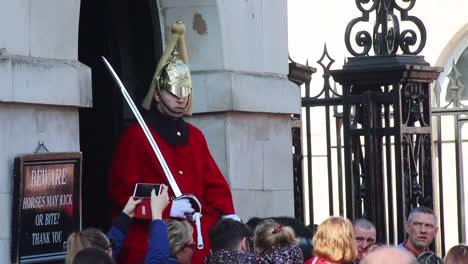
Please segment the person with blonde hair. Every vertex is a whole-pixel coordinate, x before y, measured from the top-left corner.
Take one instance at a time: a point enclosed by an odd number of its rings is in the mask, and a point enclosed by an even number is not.
[[[305,263],[308,264],[333,264],[343,262],[349,262],[354,260],[357,256],[357,247],[353,232],[353,227],[350,221],[341,217],[330,217],[319,225],[318,229],[313,238],[314,250],[314,257]]]
[[[303,253],[297,244],[296,235],[293,229],[288,226],[284,226],[271,219],[267,219],[257,225],[254,231],[254,238],[256,250],[264,260],[270,263],[297,264],[301,264],[304,262],[303,257]]]
[[[193,238],[193,229],[191,225],[185,220],[181,221],[170,219],[166,221],[168,229],[168,234],[170,253],[171,258],[177,259],[179,263],[186,264],[191,264],[191,259],[195,251],[196,245]]]
[[[461,264],[468,263],[468,246],[464,245],[456,245],[451,248],[445,256],[443,262],[445,264]]]

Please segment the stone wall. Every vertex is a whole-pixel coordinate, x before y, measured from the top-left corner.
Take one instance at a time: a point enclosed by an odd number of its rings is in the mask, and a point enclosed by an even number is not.
[[[0,263],[10,263],[11,214],[13,173],[13,162],[16,155],[34,152],[39,141],[43,141],[51,152],[80,151],[79,132],[78,107],[88,107],[92,106],[91,87],[91,70],[77,61],[78,45],[78,25],[80,1],[43,0],[39,1],[15,0],[17,1],[0,1],[0,69],[0,246]]]

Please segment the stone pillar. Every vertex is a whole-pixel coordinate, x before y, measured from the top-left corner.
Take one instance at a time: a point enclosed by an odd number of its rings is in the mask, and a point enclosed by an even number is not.
[[[245,220],[254,216],[294,215],[291,127],[291,114],[300,112],[300,92],[297,86],[288,80],[287,11],[287,2],[279,0],[257,1],[234,1],[196,0],[194,1],[160,1],[160,8],[165,31],[179,19],[187,25],[186,40],[193,80],[194,98],[194,116],[188,120],[198,126],[206,135],[211,151],[230,184],[233,191],[237,213]]]
[[[79,132],[78,107],[91,107],[91,70],[77,61],[78,27],[80,1],[47,0],[43,1],[21,1],[10,1],[0,9],[0,80],[0,155],[0,263],[10,263],[11,213],[14,157],[18,154],[33,153],[39,141],[43,141],[51,152],[80,151]]]

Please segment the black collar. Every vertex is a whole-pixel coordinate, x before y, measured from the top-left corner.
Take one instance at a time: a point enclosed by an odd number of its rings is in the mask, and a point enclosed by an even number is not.
[[[181,145],[186,145],[188,142],[188,125],[182,118],[174,119],[163,114],[154,106],[154,109],[145,113],[144,114],[144,118],[148,125],[149,125],[164,139],[172,146]]]

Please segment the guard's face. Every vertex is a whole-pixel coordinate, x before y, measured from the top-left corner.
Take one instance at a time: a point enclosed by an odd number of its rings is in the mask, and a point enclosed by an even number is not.
[[[182,117],[187,106],[188,101],[190,97],[183,97],[185,98],[178,97],[166,90],[161,90],[161,96],[157,91],[155,94],[155,99],[157,103],[157,106],[160,112],[175,119]],[[164,98],[164,102],[162,101]]]
[[[363,228],[355,225],[354,230],[355,240],[357,245],[358,255],[358,259],[362,259],[363,258],[363,254],[368,246],[375,243],[376,241],[376,231],[374,228],[368,229]]]
[[[405,224],[405,228],[408,235],[408,243],[415,249],[419,251],[423,251],[427,249],[434,239],[437,233],[438,228],[434,222],[434,218],[432,214],[419,213],[415,213],[413,219]]]
[[[176,59],[165,66],[158,81],[158,84],[161,90],[166,90],[170,92],[174,95],[181,98],[187,97],[191,94],[192,90],[192,85],[190,71],[188,67],[180,59]]]

